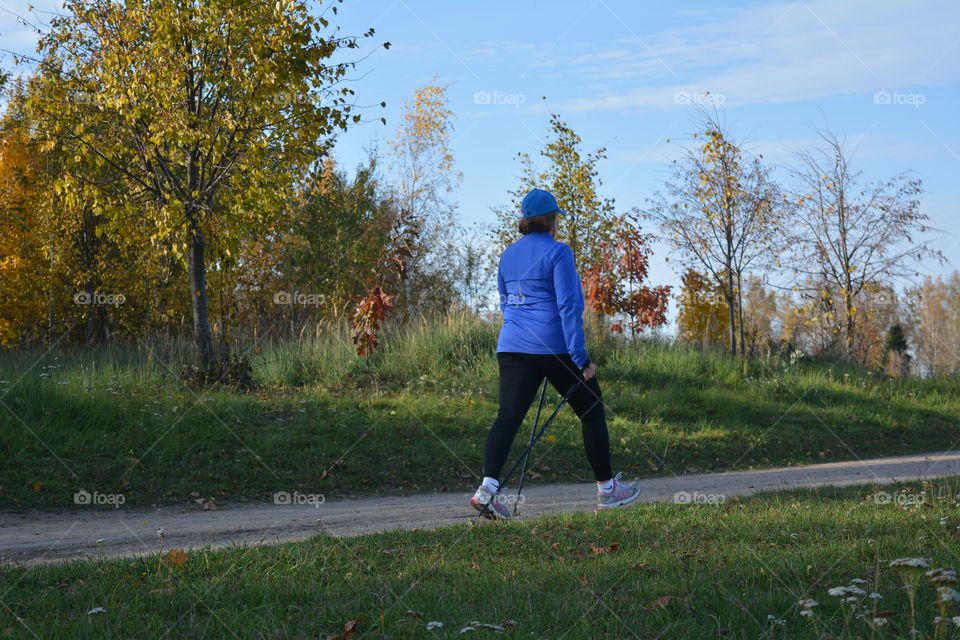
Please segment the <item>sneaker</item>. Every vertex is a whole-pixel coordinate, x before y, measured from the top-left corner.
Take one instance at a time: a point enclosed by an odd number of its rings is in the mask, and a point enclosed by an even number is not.
[[[629,483],[620,483],[619,481],[622,476],[622,472],[617,474],[613,480],[614,484],[613,489],[609,493],[598,491],[598,508],[603,509],[626,505],[633,501],[640,495],[641,489],[639,482]]]
[[[483,517],[490,519],[500,519],[507,520],[511,518],[511,514],[507,505],[507,496],[502,493],[503,486],[494,494],[481,485],[469,502],[471,506],[480,511]]]

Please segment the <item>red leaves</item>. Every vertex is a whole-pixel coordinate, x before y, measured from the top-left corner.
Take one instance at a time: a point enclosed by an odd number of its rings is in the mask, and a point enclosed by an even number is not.
[[[367,355],[379,345],[377,334],[381,323],[386,317],[388,308],[393,307],[392,296],[387,294],[383,287],[384,284],[399,285],[406,277],[407,264],[404,257],[409,255],[409,250],[401,245],[393,254],[382,258],[382,271],[378,277],[377,282],[372,288],[369,294],[359,302],[355,308],[352,319],[352,327],[354,331],[353,340],[359,356]]]
[[[627,317],[627,326],[634,331],[641,331],[647,327],[655,327],[666,323],[666,312],[670,291],[670,286],[637,286],[648,277],[648,261],[651,251],[647,243],[647,236],[640,233],[639,227],[633,219],[623,216],[617,220],[614,238],[601,244],[601,256],[599,262],[584,271],[583,280],[585,300],[591,311],[610,316],[621,314]],[[622,333],[624,329],[623,321],[616,321],[610,327],[611,331]]]
[[[376,334],[382,321],[386,316],[387,309],[393,306],[392,297],[386,294],[380,285],[376,285],[372,290],[355,308],[352,320],[354,331],[353,341],[356,346],[358,355],[366,355],[378,346],[379,342]]]

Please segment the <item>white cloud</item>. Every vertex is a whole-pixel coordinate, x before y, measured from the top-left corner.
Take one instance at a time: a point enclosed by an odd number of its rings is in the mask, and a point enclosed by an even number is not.
[[[731,15],[725,11],[720,21],[661,32],[639,40],[633,36],[590,48],[575,56],[553,55],[539,65],[564,69],[565,74],[608,82],[609,90],[594,96],[570,100],[563,108],[570,111],[614,110],[630,108],[664,108],[684,103],[675,99],[678,94],[698,95],[708,90],[726,106],[754,103],[786,102],[891,89],[916,84],[942,84],[960,79],[960,45],[955,25],[960,19],[960,5],[946,2],[901,3],[868,1],[827,2],[821,1],[760,6]],[[622,89],[628,83],[642,86]]]

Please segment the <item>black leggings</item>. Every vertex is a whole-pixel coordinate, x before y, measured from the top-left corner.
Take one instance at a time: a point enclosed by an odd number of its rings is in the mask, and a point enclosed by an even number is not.
[[[498,353],[499,375],[499,409],[497,418],[491,427],[486,441],[484,460],[484,475],[498,479],[518,429],[535,398],[539,386],[545,376],[558,392],[565,395],[582,374],[568,354],[544,354]],[[608,433],[600,388],[595,377],[576,389],[568,402],[581,420],[585,451],[597,481],[607,481],[612,477]]]

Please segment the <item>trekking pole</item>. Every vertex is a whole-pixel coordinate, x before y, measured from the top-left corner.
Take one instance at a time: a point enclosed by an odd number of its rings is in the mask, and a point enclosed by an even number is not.
[[[535,420],[532,428],[528,445],[528,451],[523,457],[524,462],[518,486],[517,499],[514,505],[514,517],[517,513],[519,504],[519,497],[522,491],[523,484],[528,468],[530,446],[531,446],[539,424],[541,411],[544,401],[548,379],[544,378],[540,394]]]
[[[539,430],[535,433],[527,447],[518,459],[500,484],[501,488],[506,486],[509,479],[517,469],[524,457],[528,456],[537,442],[545,432],[551,423],[579,386],[585,382],[581,376],[569,389],[553,412],[547,419]],[[489,508],[489,504],[487,504],[477,517],[479,518],[485,515]]]

